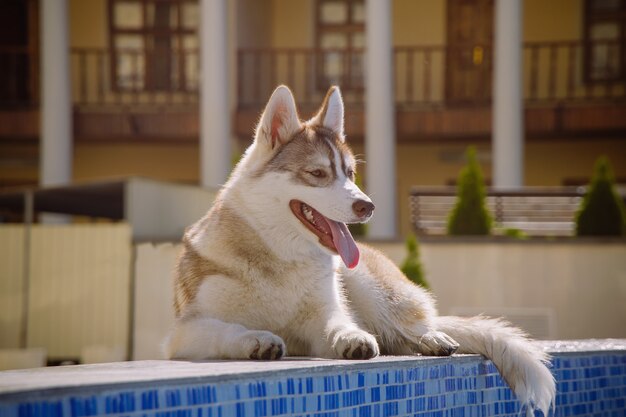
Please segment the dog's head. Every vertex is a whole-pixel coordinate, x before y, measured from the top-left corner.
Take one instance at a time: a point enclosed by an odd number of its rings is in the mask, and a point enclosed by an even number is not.
[[[300,121],[291,91],[286,86],[280,86],[273,93],[262,115],[256,131],[255,142],[247,152],[246,174],[256,179],[258,187],[272,194],[272,199],[281,209],[289,207],[290,225],[294,226],[308,239],[322,246],[332,253],[339,254],[347,267],[354,268],[359,262],[359,251],[345,223],[360,223],[369,220],[375,208],[369,197],[360,190],[355,183],[356,160],[345,141],[344,128],[344,106],[339,87],[330,88],[317,114],[307,122]]]

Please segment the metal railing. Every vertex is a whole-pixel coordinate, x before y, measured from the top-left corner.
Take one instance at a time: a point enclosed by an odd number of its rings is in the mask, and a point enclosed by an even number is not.
[[[163,55],[148,50],[132,49],[117,50],[114,55],[110,49],[102,48],[72,48],[70,54],[71,87],[73,104],[78,107],[91,106],[149,105],[192,104],[198,102],[199,54],[198,49],[174,51],[163,59]],[[28,107],[37,107],[39,103],[39,78],[38,57],[25,48],[0,48],[0,106],[5,108]]]
[[[195,104],[197,100],[200,71],[198,49],[174,50],[165,55],[142,49],[111,50],[106,48],[72,48],[70,56],[73,103],[78,106]],[[257,107],[263,104],[279,83],[288,84],[301,104],[319,104],[330,84],[340,84],[346,101],[355,104],[363,103],[365,49],[267,48],[247,48],[237,51],[237,100],[240,107]],[[528,104],[607,100],[623,100],[626,94],[626,69],[620,57],[624,45],[616,41],[595,41],[591,44],[580,41],[528,42],[523,45],[524,65],[523,70],[524,98]],[[492,59],[491,45],[454,46],[426,45],[396,47],[393,52],[394,78],[396,103],[399,107],[468,105],[487,104],[491,101]],[[39,98],[39,67],[38,56],[25,48],[0,48],[0,107],[37,106]],[[595,64],[584,58],[590,54],[597,57]]]
[[[192,104],[197,102],[199,69],[199,51],[195,49],[175,51],[165,57],[152,51],[135,49],[116,50],[114,55],[109,49],[73,48],[71,52],[72,89],[74,104],[78,106],[137,105],[151,105]]]
[[[363,102],[363,84],[365,51],[361,49],[346,49],[324,50],[312,48],[250,48],[238,50],[238,102],[241,107],[263,105],[277,84],[288,84],[301,104],[316,104],[323,97],[330,84],[341,85],[346,101],[358,104]],[[618,100],[626,98],[626,68],[619,62],[621,42],[601,40],[587,43],[581,41],[527,42],[523,45],[523,65],[524,99],[529,104],[585,101]],[[488,104],[491,99],[492,69],[493,55],[490,45],[447,46],[435,45],[395,47],[393,53],[395,98],[398,107]],[[593,68],[585,59],[585,55],[598,52],[599,59]],[[594,75],[605,81],[594,80]]]

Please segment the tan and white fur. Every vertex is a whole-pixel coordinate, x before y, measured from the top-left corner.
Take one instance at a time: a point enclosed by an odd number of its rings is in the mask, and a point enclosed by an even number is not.
[[[344,224],[368,221],[375,206],[354,183],[355,159],[344,139],[344,105],[338,87],[330,88],[318,113],[305,123],[299,119],[293,96],[287,87],[280,86],[273,93],[260,119],[253,142],[218,195],[214,205],[204,217],[187,230],[175,278],[176,325],[164,346],[169,357],[191,359],[279,359],[285,355],[354,359],[368,359],[378,355],[449,355],[453,353],[479,353],[491,359],[524,405],[541,409],[546,416],[556,396],[554,379],[546,366],[547,356],[520,331],[501,321],[482,317],[466,318],[438,316],[432,294],[410,282],[392,262],[374,249],[354,242]]]

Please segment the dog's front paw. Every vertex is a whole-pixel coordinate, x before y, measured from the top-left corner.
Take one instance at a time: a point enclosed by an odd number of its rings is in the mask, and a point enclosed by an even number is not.
[[[282,358],[286,353],[286,346],[282,339],[270,332],[264,331],[250,331],[243,335],[241,341],[243,348],[243,356],[246,358],[258,360],[276,360]]]
[[[333,349],[337,357],[347,359],[369,359],[379,355],[379,349],[376,339],[371,335],[364,331],[356,329],[351,329],[349,330],[341,331],[334,337]]]
[[[417,343],[417,350],[424,355],[431,356],[450,356],[459,348],[459,344],[453,339],[445,333],[437,331],[429,331],[420,337]]]

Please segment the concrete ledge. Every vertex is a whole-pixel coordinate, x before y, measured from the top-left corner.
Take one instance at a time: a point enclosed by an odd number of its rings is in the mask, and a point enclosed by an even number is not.
[[[383,416],[390,415],[457,416],[518,415],[520,406],[502,380],[492,363],[477,355],[456,355],[449,358],[417,357],[382,357],[367,361],[328,360],[305,358],[289,358],[275,362],[231,361],[142,361],[60,367],[0,372],[0,417],[77,417],[105,415],[160,417],[188,417],[294,415],[338,416],[349,415]],[[543,342],[543,347],[553,353],[553,372],[558,381],[557,416],[580,415],[624,416],[626,411],[626,340]]]
[[[192,383],[218,383],[231,382],[268,377],[298,376],[324,374],[330,372],[344,372],[365,371],[373,369],[390,369],[436,365],[443,363],[456,365],[461,364],[480,363],[485,360],[479,355],[455,355],[449,358],[414,356],[383,356],[368,360],[333,360],[314,358],[288,357],[278,361],[212,361],[152,360],[40,368],[0,372],[0,401],[19,398],[28,398],[32,392],[37,392],[38,396],[57,395],[61,393],[91,393],[98,392],[111,386],[118,388],[131,388],[145,385],[158,386],[176,384],[186,385]]]

